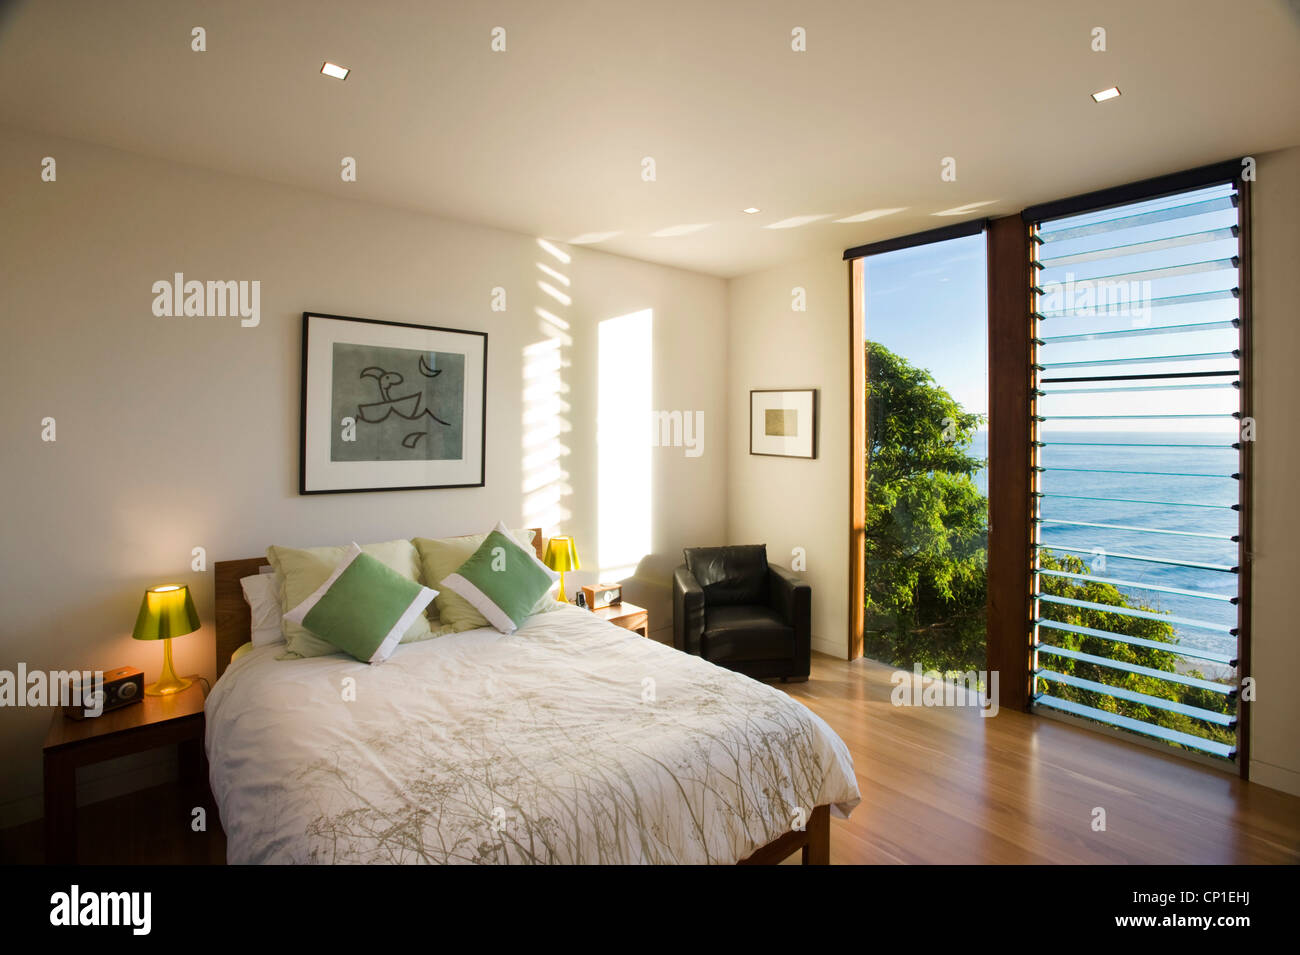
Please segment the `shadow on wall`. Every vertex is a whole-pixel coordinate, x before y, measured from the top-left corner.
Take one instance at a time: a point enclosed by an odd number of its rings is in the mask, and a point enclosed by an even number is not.
[[[631,575],[618,581],[622,583],[624,599],[647,609],[651,623],[651,636],[660,641],[671,645],[673,616],[671,582],[674,569],[683,562],[681,554],[667,555],[649,554],[640,561]]]

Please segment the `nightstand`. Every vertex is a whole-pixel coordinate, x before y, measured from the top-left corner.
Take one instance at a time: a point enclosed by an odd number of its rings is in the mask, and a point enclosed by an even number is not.
[[[646,609],[625,601],[604,608],[591,611],[598,617],[625,629],[639,633],[644,637],[648,637],[648,613]]]
[[[60,709],[55,714],[44,743],[44,818],[46,863],[75,863],[77,840],[76,770],[82,766],[177,743],[181,781],[206,785],[204,707],[206,694],[197,675],[193,684],[184,691],[165,697],[144,696],[141,702],[79,721],[67,718]]]

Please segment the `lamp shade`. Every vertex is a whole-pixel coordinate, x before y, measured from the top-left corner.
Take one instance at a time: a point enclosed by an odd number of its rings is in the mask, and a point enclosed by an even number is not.
[[[168,585],[146,590],[133,632],[133,638],[140,640],[166,639],[191,633],[199,629],[200,621],[187,585]]]
[[[579,570],[581,566],[575,543],[571,537],[553,537],[549,540],[543,562],[554,571],[564,572]]]

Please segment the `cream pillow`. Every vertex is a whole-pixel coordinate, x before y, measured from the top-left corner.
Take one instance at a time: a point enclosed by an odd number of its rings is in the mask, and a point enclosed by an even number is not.
[[[413,542],[419,554],[426,585],[439,590],[435,603],[443,627],[455,632],[491,626],[488,620],[467,600],[449,589],[440,587],[441,581],[457,571],[478,549],[490,532],[479,534],[439,539],[415,538]],[[541,597],[531,610],[532,614],[547,612],[564,606],[548,593]],[[509,532],[532,553],[532,529],[516,529]]]
[[[268,547],[267,559],[282,581],[279,598],[282,614],[298,606],[321,586],[347,556],[349,547],[345,545],[299,549],[277,546]],[[409,540],[394,540],[386,542],[362,545],[361,550],[410,580],[423,585],[419,555]],[[299,623],[285,619],[283,624],[288,656],[309,657],[338,653],[337,647],[311,633]],[[425,614],[419,614],[403,635],[400,642],[407,643],[427,639],[435,635]]]

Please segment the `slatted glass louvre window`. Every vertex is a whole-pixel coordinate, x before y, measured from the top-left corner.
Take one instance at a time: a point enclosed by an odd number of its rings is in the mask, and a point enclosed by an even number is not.
[[[1241,509],[1241,354],[1238,195],[1232,182],[1031,224],[1035,312],[1032,617],[1033,707],[1062,712],[1229,760],[1237,755],[1239,544]]]

